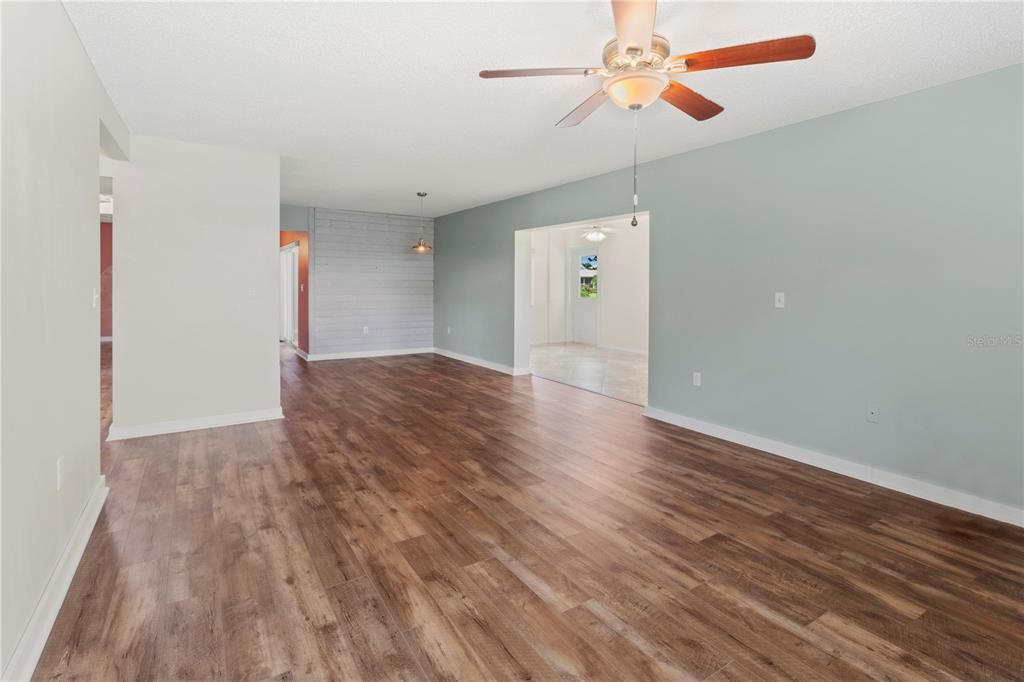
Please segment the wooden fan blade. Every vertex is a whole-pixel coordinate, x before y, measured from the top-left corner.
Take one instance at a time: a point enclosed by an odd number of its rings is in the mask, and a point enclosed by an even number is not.
[[[573,110],[556,124],[556,127],[564,128],[576,126],[607,101],[608,95],[601,88]]]
[[[664,100],[698,121],[704,121],[720,113],[724,110],[721,106],[678,82],[670,81],[669,85],[659,96]]]
[[[635,54],[641,56],[649,52],[654,28],[656,12],[656,0],[612,0],[612,6],[619,52],[624,56]]]
[[[594,68],[536,68],[532,69],[483,70],[479,72],[479,76],[484,79],[499,78],[524,77],[547,76],[586,76],[597,72],[600,69]]]
[[[808,35],[803,35],[704,51],[670,58],[665,64],[670,67],[675,64],[685,63],[686,72],[774,62],[805,59],[815,54],[816,44],[814,38]]]

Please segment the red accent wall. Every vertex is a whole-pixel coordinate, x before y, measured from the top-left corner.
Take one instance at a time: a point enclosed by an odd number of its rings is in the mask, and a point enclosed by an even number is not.
[[[105,337],[112,337],[112,222],[100,222],[100,336]]]
[[[280,247],[299,241],[299,250],[298,261],[300,290],[298,296],[298,345],[305,352],[309,353],[309,275],[309,244],[308,233],[299,231],[280,231]]]

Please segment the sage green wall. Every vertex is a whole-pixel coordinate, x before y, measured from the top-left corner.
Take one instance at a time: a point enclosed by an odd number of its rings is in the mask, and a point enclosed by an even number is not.
[[[1022,239],[1024,176],[1022,169],[1022,69],[1020,65],[647,164],[640,167],[640,204],[651,216],[650,406],[888,470],[1014,506],[1024,506],[1024,402],[1022,398]],[[435,241],[435,346],[507,365],[513,365],[513,233],[518,229],[621,214],[630,208],[630,173],[628,169],[437,218]],[[1016,343],[976,347],[971,336],[1017,336]],[[878,406],[881,423],[866,423],[865,407]],[[773,308],[775,291],[786,292],[786,309]],[[692,387],[691,372],[702,371],[703,387]],[[699,125],[681,117],[679,126]]]
[[[280,231],[293,231],[310,232],[312,223],[312,209],[305,207],[284,204],[280,204]]]

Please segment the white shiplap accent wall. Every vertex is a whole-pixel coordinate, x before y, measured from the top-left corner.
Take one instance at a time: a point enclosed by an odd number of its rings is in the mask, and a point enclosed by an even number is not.
[[[433,347],[433,255],[412,253],[411,247],[421,235],[433,244],[433,219],[408,216],[316,208],[314,212],[311,317],[311,355],[322,355]]]

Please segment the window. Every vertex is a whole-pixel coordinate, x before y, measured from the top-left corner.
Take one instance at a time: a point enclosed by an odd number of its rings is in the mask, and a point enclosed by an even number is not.
[[[579,282],[580,286],[579,294],[580,298],[596,298],[598,294],[598,256],[596,255],[584,255],[580,256]]]

